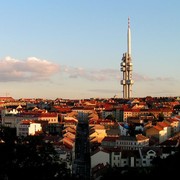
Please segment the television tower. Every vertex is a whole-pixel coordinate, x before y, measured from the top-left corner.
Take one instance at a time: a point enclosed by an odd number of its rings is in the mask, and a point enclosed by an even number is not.
[[[123,98],[127,99],[131,98],[132,92],[132,86],[134,82],[132,79],[132,67],[133,65],[131,55],[131,39],[130,22],[130,18],[128,18],[128,22],[127,39],[127,52],[123,54],[121,65],[121,70],[123,73],[123,79],[121,81],[121,85],[123,85]]]

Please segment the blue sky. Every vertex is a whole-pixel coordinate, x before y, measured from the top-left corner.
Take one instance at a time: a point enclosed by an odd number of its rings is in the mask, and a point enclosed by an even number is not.
[[[121,55],[127,51],[127,23],[128,17],[130,17],[132,41],[132,49],[133,77],[134,81],[132,96],[135,97],[158,96],[180,96],[180,13],[179,9],[180,5],[180,0],[174,0],[169,1],[159,0],[152,0],[150,1],[138,0],[37,0],[23,1],[25,0],[7,0],[5,1],[0,1],[0,87],[0,96],[11,96],[15,98],[69,98],[73,99],[90,98],[110,98],[114,96],[122,97],[122,85],[119,84],[122,77],[122,72],[120,72]]]

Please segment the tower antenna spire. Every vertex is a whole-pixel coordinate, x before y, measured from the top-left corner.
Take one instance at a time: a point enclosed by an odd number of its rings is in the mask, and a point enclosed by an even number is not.
[[[128,17],[128,30],[130,27],[130,17]]]
[[[130,23],[130,19],[128,16],[128,24],[127,37],[127,52],[130,56],[131,54],[131,36]]]

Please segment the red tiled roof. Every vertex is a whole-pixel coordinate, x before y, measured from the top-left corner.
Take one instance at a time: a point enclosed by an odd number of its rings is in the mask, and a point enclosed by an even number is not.
[[[7,102],[12,101],[16,101],[11,97],[0,97],[0,101],[9,101]]]
[[[67,137],[64,137],[63,140],[63,144],[67,147],[72,149],[73,147],[74,141],[71,139]]]
[[[104,137],[102,141],[105,141],[116,142],[117,139],[119,139],[119,137],[115,137],[107,136],[105,137]]]
[[[72,109],[68,107],[54,106],[54,108],[60,112],[64,112],[62,113],[66,112],[70,112],[71,110]]]
[[[136,138],[138,141],[145,140],[150,139],[148,138],[147,137],[142,135],[143,134],[138,134],[137,133]]]
[[[20,116],[27,116],[28,115],[29,116],[30,115],[34,117],[56,117],[57,115],[57,113],[45,113],[33,111],[29,112],[23,112],[17,115]]]
[[[168,120],[167,121],[171,123],[178,122],[179,122],[179,120],[175,118],[171,118]]]
[[[156,126],[158,125],[155,126],[153,127],[159,131],[163,130],[164,129],[160,126]]]
[[[29,124],[36,122],[33,120],[22,120],[20,124],[23,125],[31,125]]]
[[[157,122],[157,126],[165,127],[169,127],[168,123],[164,122]]]

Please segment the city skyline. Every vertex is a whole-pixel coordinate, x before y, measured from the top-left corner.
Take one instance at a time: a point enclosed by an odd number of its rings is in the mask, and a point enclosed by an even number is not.
[[[120,82],[122,75],[120,71],[120,66],[122,55],[127,49],[127,20],[130,16],[131,23],[133,71],[132,75],[134,82],[132,92],[132,97],[159,96],[179,96],[180,82],[180,74],[179,70],[180,64],[179,44],[180,40],[180,25],[179,20],[180,16],[179,9],[180,2],[177,0],[173,0],[169,2],[157,1],[144,2],[143,0],[134,1],[130,0],[126,1],[112,0],[87,1],[79,0],[75,1],[71,0],[65,1],[33,0],[25,2],[21,0],[16,1],[8,0],[0,3],[0,10],[1,14],[0,19],[1,24],[0,31],[0,96],[11,96],[15,98],[48,98],[52,99],[59,98],[81,99],[86,98],[100,98],[123,97],[122,86]]]

